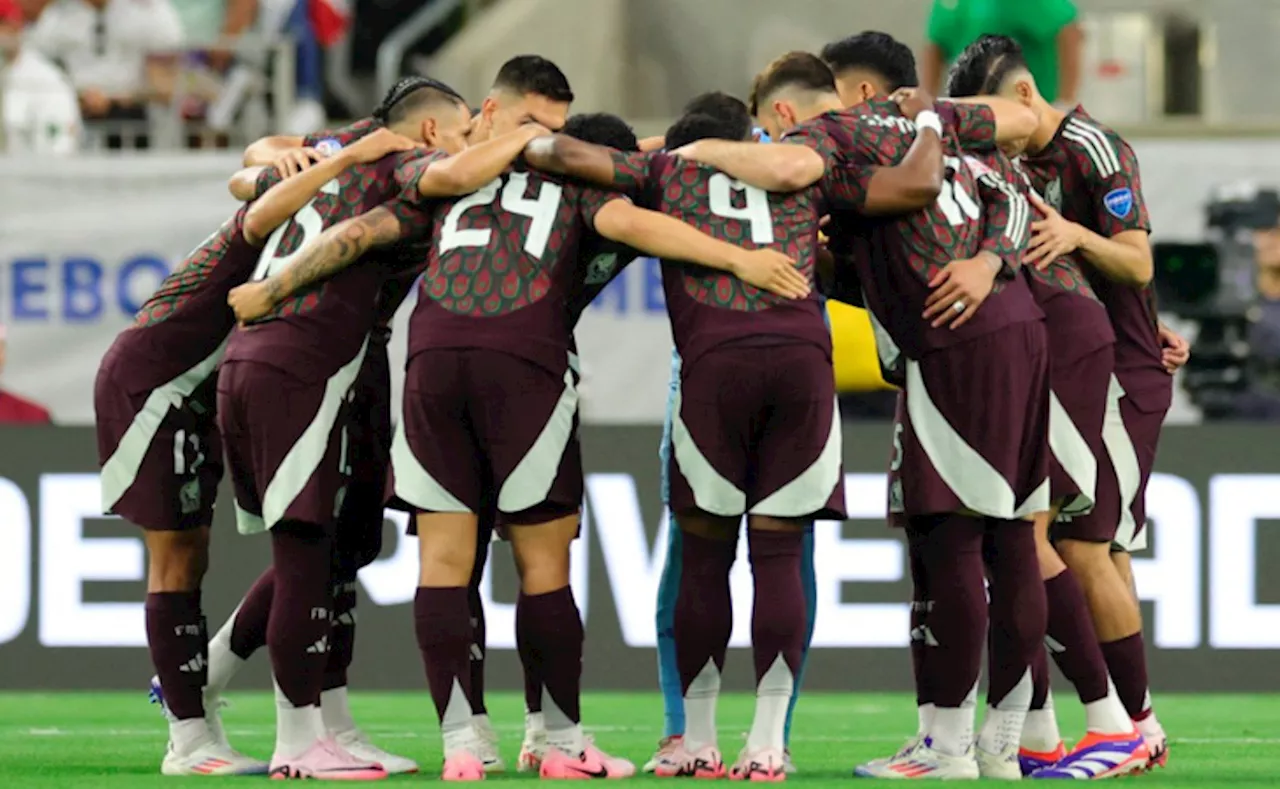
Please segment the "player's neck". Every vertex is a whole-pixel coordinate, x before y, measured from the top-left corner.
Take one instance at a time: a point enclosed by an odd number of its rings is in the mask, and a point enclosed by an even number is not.
[[[1269,301],[1276,300],[1280,301],[1280,268],[1264,268],[1259,270],[1257,278],[1257,289],[1260,297]]]
[[[1064,112],[1045,101],[1043,98],[1039,98],[1035,109],[1040,120],[1039,125],[1028,141],[1028,152],[1033,153],[1038,153],[1048,146],[1056,135],[1066,116]]]

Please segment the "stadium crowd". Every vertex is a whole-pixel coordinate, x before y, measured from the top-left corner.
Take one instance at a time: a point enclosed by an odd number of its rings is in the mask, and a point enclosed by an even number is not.
[[[105,509],[144,528],[150,563],[146,615],[155,693],[171,723],[163,773],[375,780],[419,766],[372,743],[351,717],[346,683],[355,635],[355,572],[379,555],[384,504],[411,511],[421,559],[414,628],[444,745],[443,778],[472,781],[505,768],[483,698],[484,613],[477,589],[493,533],[510,541],[520,578],[515,634],[526,679],[526,732],[516,766],[550,779],[630,776],[636,768],[584,734],[579,703],[584,632],[568,578],[583,492],[574,326],[585,305],[637,255],[659,257],[675,345],[663,474],[673,521],[656,621],[668,731],[645,770],[658,775],[781,781],[793,769],[787,745],[814,621],[812,521],[845,516],[841,444],[824,297],[865,307],[872,317],[884,378],[899,386],[886,517],[907,532],[913,589],[911,639],[920,727],[898,752],[855,768],[856,775],[897,778],[1109,778],[1165,764],[1168,742],[1154,712],[1128,552],[1145,545],[1144,490],[1186,342],[1158,323],[1151,288],[1153,266],[1138,161],[1126,141],[1080,107],[1057,108],[1042,94],[1017,42],[985,35],[958,52],[945,102],[920,89],[911,50],[885,33],[862,32],[812,53],[787,52],[761,69],[744,101],[719,92],[696,98],[661,139],[640,140],[620,117],[569,113],[574,92],[556,65],[534,54],[509,59],[477,108],[447,85],[421,76],[402,79],[366,120],[300,137],[269,137],[251,145],[229,188],[244,204],[169,276],[103,358],[94,391]],[[209,637],[200,603],[215,493],[225,465],[241,532],[269,532],[273,561],[223,627]],[[729,578],[744,517],[755,591],[751,628],[757,702],[745,749],[726,763],[716,736],[716,705],[732,622]],[[265,646],[276,682],[277,743],[269,764],[236,752],[221,725],[221,696],[245,660]],[[415,288],[402,412],[392,420],[386,350],[391,317]],[[1088,718],[1086,737],[1069,749],[1059,734],[1049,687],[1050,656],[1072,683]],[[975,722],[984,646],[988,646],[986,718]]]

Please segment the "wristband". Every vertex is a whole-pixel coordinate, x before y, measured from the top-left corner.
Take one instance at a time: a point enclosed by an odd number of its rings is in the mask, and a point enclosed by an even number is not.
[[[937,113],[931,110],[926,110],[918,114],[914,120],[917,129],[932,129],[940,138],[942,135],[942,125],[940,117]]]

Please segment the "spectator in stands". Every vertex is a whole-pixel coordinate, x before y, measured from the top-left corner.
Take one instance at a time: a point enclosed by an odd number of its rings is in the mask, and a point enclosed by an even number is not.
[[[30,47],[20,45],[25,13],[18,0],[0,0],[0,151],[9,154],[66,154],[74,152],[79,145],[80,115],[75,92],[63,73],[49,60]]]
[[[939,95],[947,65],[969,44],[985,34],[997,34],[1011,36],[1022,45],[1028,66],[1045,98],[1061,106],[1074,106],[1078,101],[1083,45],[1083,34],[1077,21],[1077,9],[1071,0],[934,0],[928,27],[928,43],[922,58],[922,85],[931,94]]]
[[[166,101],[173,91],[175,52],[183,40],[180,20],[169,0],[53,0],[28,32],[28,43],[66,68],[78,94],[82,113],[86,121],[105,120],[145,120],[147,104]]]
[[[217,71],[225,72],[231,64],[233,53],[226,45],[251,29],[258,16],[259,0],[170,0],[179,17],[185,42],[192,46],[207,47],[207,55],[210,66]]]
[[[51,417],[49,411],[40,405],[8,392],[0,388],[0,424],[51,424]],[[6,357],[6,345],[7,339],[5,326],[0,323],[0,373],[2,375]]]

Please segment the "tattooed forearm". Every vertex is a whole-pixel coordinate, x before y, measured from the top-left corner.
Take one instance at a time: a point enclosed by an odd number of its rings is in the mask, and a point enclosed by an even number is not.
[[[327,230],[303,250],[299,258],[280,272],[264,281],[273,301],[277,303],[311,285],[335,275],[373,248],[395,242],[400,238],[401,226],[395,215],[381,207],[368,213],[345,221]]]

